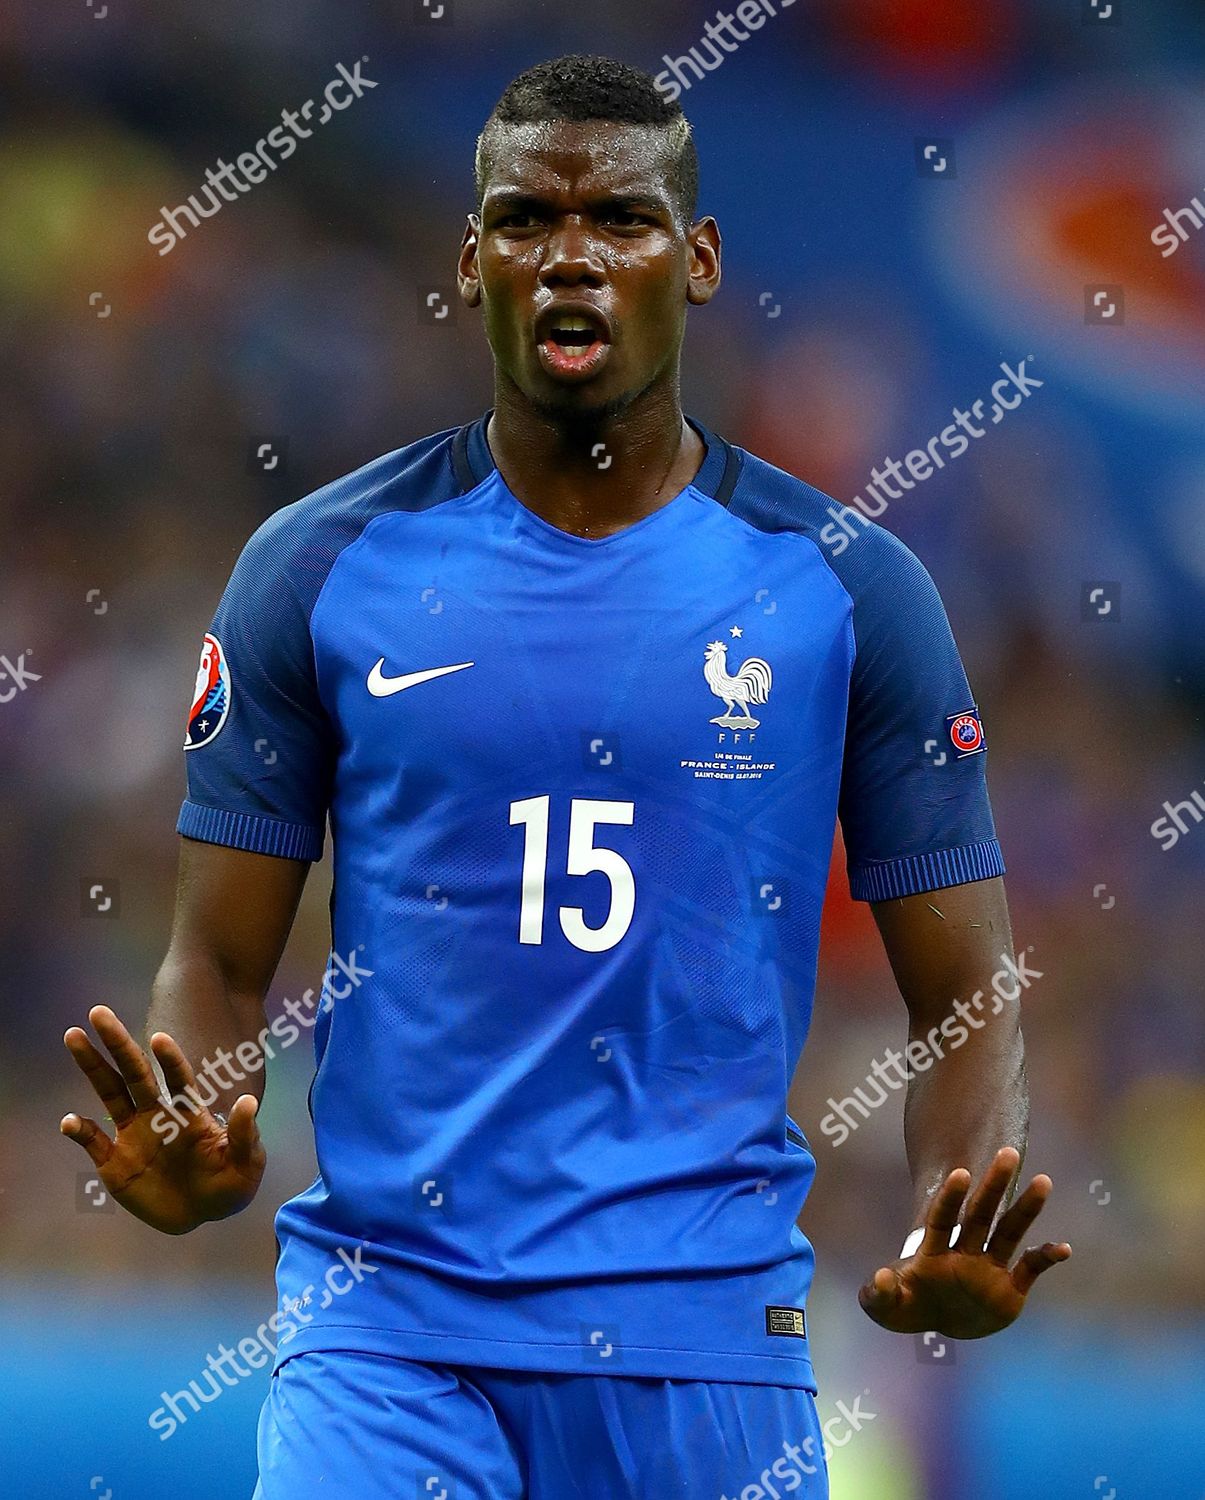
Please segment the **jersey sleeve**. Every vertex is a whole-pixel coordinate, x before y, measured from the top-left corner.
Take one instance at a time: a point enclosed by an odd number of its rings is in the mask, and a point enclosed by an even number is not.
[[[853,540],[841,578],[852,598],[855,647],[839,806],[852,896],[867,901],[890,899],[1004,874],[986,785],[984,732],[940,596],[925,567],[897,538],[877,526]]]
[[[236,564],[204,639],[185,740],[187,789],[176,831],[195,839],[282,857],[313,861],[321,858],[335,759],[334,729],[319,698],[309,621],[318,582],[306,563],[302,525],[292,505],[270,517],[249,540]]]

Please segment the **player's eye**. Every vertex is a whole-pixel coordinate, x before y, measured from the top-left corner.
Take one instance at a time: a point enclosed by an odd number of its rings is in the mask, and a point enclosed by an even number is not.
[[[532,227],[538,222],[533,214],[529,212],[516,210],[504,215],[495,222],[495,228],[527,228]]]
[[[608,211],[605,217],[606,222],[620,228],[636,227],[650,222],[648,216],[633,210],[616,208]]]

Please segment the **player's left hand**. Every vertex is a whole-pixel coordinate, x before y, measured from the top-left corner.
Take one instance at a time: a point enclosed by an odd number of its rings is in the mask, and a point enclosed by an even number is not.
[[[1043,1207],[1053,1185],[1049,1176],[1037,1175],[988,1236],[993,1219],[1020,1163],[1020,1153],[1010,1147],[999,1150],[972,1198],[958,1238],[951,1247],[950,1237],[973,1179],[966,1168],[953,1169],[931,1202],[923,1240],[914,1256],[880,1268],[859,1292],[859,1302],[869,1317],[890,1331],[906,1333],[934,1330],[953,1338],[971,1339],[984,1337],[1008,1326],[1019,1316],[1036,1279],[1045,1271],[1072,1256],[1067,1242],[1027,1249],[1010,1270],[1010,1260]]]

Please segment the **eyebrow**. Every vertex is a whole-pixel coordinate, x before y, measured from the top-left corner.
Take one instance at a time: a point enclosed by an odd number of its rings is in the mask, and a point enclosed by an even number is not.
[[[595,210],[619,209],[629,211],[641,209],[667,215],[672,213],[670,205],[658,194],[638,190],[628,191],[609,191],[598,197],[587,197],[587,203]],[[548,197],[529,190],[503,189],[487,193],[484,207],[489,213],[510,212],[547,208],[550,201]]]

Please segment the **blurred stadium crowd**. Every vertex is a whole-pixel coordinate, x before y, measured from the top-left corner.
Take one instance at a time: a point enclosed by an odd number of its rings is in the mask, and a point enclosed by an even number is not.
[[[726,231],[726,284],[715,304],[690,314],[685,408],[734,440],[846,501],[888,454],[922,446],[1009,361],[1028,357],[1044,388],[881,518],[920,554],[941,587],[983,716],[1017,944],[1039,971],[1024,1012],[1035,1120],[1027,1169],[1053,1175],[1047,1234],[1072,1241],[1076,1258],[1039,1293],[1087,1320],[1174,1321],[1205,1316],[1204,826],[1164,853],[1149,825],[1205,781],[1205,234],[1164,260],[1148,232],[1200,188],[1202,16],[1188,2],[1129,9],[1120,28],[1089,21],[1076,2],[969,8],[950,0],[829,0],[797,6],[683,96],[702,153],[702,205]],[[489,356],[477,319],[451,300],[476,131],[507,79],[532,60],[567,50],[610,51],[653,70],[694,43],[713,9],[658,0],[579,7],[457,0],[441,22],[423,4],[108,0],[55,7],[9,0],[0,58],[0,652],[38,676],[0,705],[0,979],[6,998],[0,1056],[0,1279],[19,1286],[44,1273],[142,1291],[243,1281],[270,1302],[273,1208],[313,1177],[301,1047],[270,1081],[264,1115],[270,1172],[256,1205],[235,1221],[171,1242],[82,1195],[83,1155],[57,1135],[58,1117],[89,1102],[59,1038],[99,1000],[139,1027],[170,924],[183,765],[180,744],[200,638],[242,543],[269,512],[384,451],[471,417],[490,404]],[[818,1248],[818,1295],[842,1338],[860,1318],[851,1289],[897,1246],[910,1212],[897,1097],[836,1150],[817,1130],[830,1098],[850,1094],[905,1021],[867,910],[852,904],[836,857],[813,1033],[792,1101],[820,1164],[802,1225]],[[288,106],[361,57],[378,87],[314,134],[278,171],[160,257],[146,239],[163,208],[185,201],[210,163],[250,149]],[[315,868],[270,1007],[314,984],[326,961],[328,867]],[[1124,287],[1125,327],[1086,323],[1085,288]],[[955,146],[956,179],[922,176],[915,146],[928,135]]]

